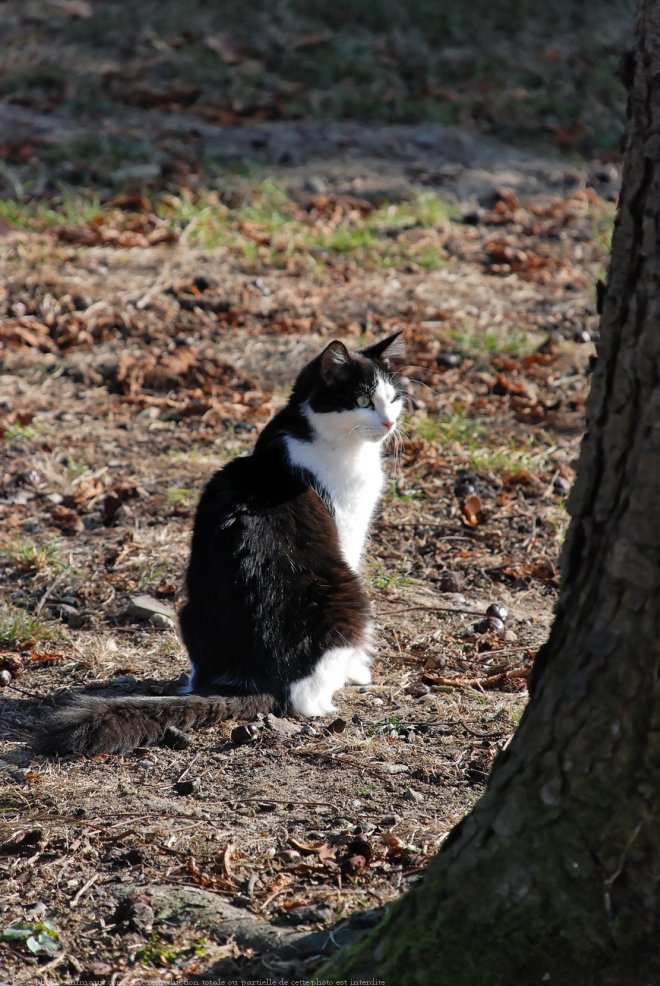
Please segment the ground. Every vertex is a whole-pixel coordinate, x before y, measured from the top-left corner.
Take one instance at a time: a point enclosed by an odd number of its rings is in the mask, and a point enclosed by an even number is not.
[[[97,191],[55,187],[40,195],[18,195],[20,187],[90,163],[78,154],[81,123],[69,106],[43,117],[43,106],[20,99],[0,108],[17,139],[1,179],[15,190],[0,207],[0,340],[3,346],[0,410],[0,559],[4,589],[0,610],[0,799],[1,961],[12,983],[97,981],[157,983],[218,969],[246,970],[249,957],[275,951],[263,968],[294,976],[313,968],[329,939],[308,934],[394,899],[417,879],[447,833],[479,797],[495,754],[508,742],[525,705],[527,676],[549,626],[558,578],[558,559],[594,350],[597,280],[604,276],[618,178],[615,160],[567,160],[436,123],[249,121],[237,129],[156,108],[109,106],[103,126],[160,148],[156,166],[95,159]],[[364,573],[379,630],[373,685],[344,689],[334,718],[310,721],[265,719],[248,736],[231,722],[196,735],[189,749],[144,749],[126,757],[46,761],[30,748],[34,727],[64,694],[81,690],[164,690],[188,669],[175,626],[196,499],[209,476],[232,456],[249,452],[258,431],[283,401],[297,369],[334,337],[356,346],[402,329],[407,352],[398,362],[416,402],[387,458],[388,485],[371,536]]]

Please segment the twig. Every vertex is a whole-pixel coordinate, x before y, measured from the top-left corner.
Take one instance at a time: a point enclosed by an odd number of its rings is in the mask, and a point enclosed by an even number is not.
[[[43,980],[43,974],[48,972],[54,969],[62,963],[68,957],[68,953],[63,951],[51,961],[39,968],[39,977]]]
[[[36,614],[40,613],[45,603],[63,577],[63,573],[58,574],[50,585],[44,592],[38,601],[35,610]]]
[[[432,612],[437,611],[451,613],[461,613],[481,617],[485,616],[485,611],[479,611],[471,609],[459,607],[449,607],[432,605],[416,605],[395,610],[377,611],[376,615],[383,616],[390,616],[413,611],[425,611]]]
[[[5,687],[9,688],[27,696],[30,698],[35,699],[40,701],[44,701],[48,696],[43,696],[33,692],[27,690],[20,687],[16,685],[12,682],[9,682]]]
[[[489,676],[470,678],[459,676],[453,678],[442,676],[436,676],[425,674],[423,676],[426,680],[434,684],[451,687],[471,687],[492,688],[503,681],[512,678],[527,678],[531,672],[531,666],[520,666],[504,672],[500,672]]]
[[[70,903],[70,908],[75,908],[83,894],[99,879],[100,875],[99,873],[95,873],[87,882],[77,893]]]

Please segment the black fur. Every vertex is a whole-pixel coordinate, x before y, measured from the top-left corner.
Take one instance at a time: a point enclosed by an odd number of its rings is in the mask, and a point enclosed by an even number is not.
[[[319,658],[330,648],[367,644],[369,606],[359,578],[342,557],[331,504],[310,475],[289,465],[282,439],[290,435],[307,442],[313,439],[310,426],[300,407],[305,400],[318,413],[355,408],[357,395],[373,391],[378,373],[388,373],[386,354],[396,349],[397,334],[359,353],[349,353],[341,342],[333,342],[297,376],[289,402],[262,431],[252,454],[232,461],[214,475],[206,487],[197,508],[186,584],[188,600],[180,615],[181,632],[193,668],[192,685],[196,695],[156,698],[81,699],[54,714],[42,728],[38,745],[47,754],[118,752],[166,741],[168,729],[198,729],[224,718],[250,715],[273,708],[286,709],[288,684],[312,673]]]

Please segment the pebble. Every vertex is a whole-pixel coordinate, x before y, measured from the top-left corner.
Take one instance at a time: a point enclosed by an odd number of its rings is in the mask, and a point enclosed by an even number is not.
[[[173,609],[166,604],[146,594],[131,597],[126,611],[126,615],[142,620],[153,619],[154,615],[166,616],[171,622],[175,619],[176,615]]]
[[[346,721],[340,718],[336,718],[327,728],[329,733],[339,734],[344,732],[346,728]]]
[[[411,788],[406,788],[403,794],[403,798],[408,801],[411,801],[416,803],[420,803],[425,800],[425,796],[421,793]]]
[[[175,793],[180,796],[192,794],[199,792],[201,785],[201,780],[198,776],[189,780],[176,782],[173,786]]]
[[[318,176],[309,176],[304,183],[305,190],[315,195],[325,194],[327,191],[327,184],[324,179]]]
[[[401,822],[402,821],[402,817],[393,813],[392,815],[387,815],[382,818],[378,824],[382,827],[391,827]]]
[[[427,694],[431,691],[430,686],[421,681],[416,683],[412,684],[405,691],[414,698],[419,698]]]
[[[173,629],[175,624],[173,618],[160,613],[154,613],[150,618],[150,622],[154,627],[162,629]]]
[[[239,725],[233,728],[230,734],[230,741],[237,746],[253,742],[258,738],[259,730],[257,726],[252,723]]]
[[[404,764],[384,762],[376,762],[372,765],[380,768],[383,773],[394,775],[409,772],[410,768]]]
[[[6,669],[2,669],[0,672],[0,687],[6,686],[10,684],[12,680],[11,672]]]
[[[282,735],[291,736],[299,734],[302,728],[301,724],[287,719],[280,718],[269,712],[263,719],[265,728],[278,733]]]

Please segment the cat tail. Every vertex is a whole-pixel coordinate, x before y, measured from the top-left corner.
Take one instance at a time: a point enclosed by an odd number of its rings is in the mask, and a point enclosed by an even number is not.
[[[257,714],[273,711],[278,703],[273,695],[223,696],[184,695],[180,696],[134,696],[115,698],[80,696],[51,715],[39,728],[35,745],[42,754],[62,756],[80,754],[90,756],[101,753],[127,753],[137,748],[162,744],[175,747],[185,745],[185,733],[204,728],[223,720],[237,718],[254,718]]]

